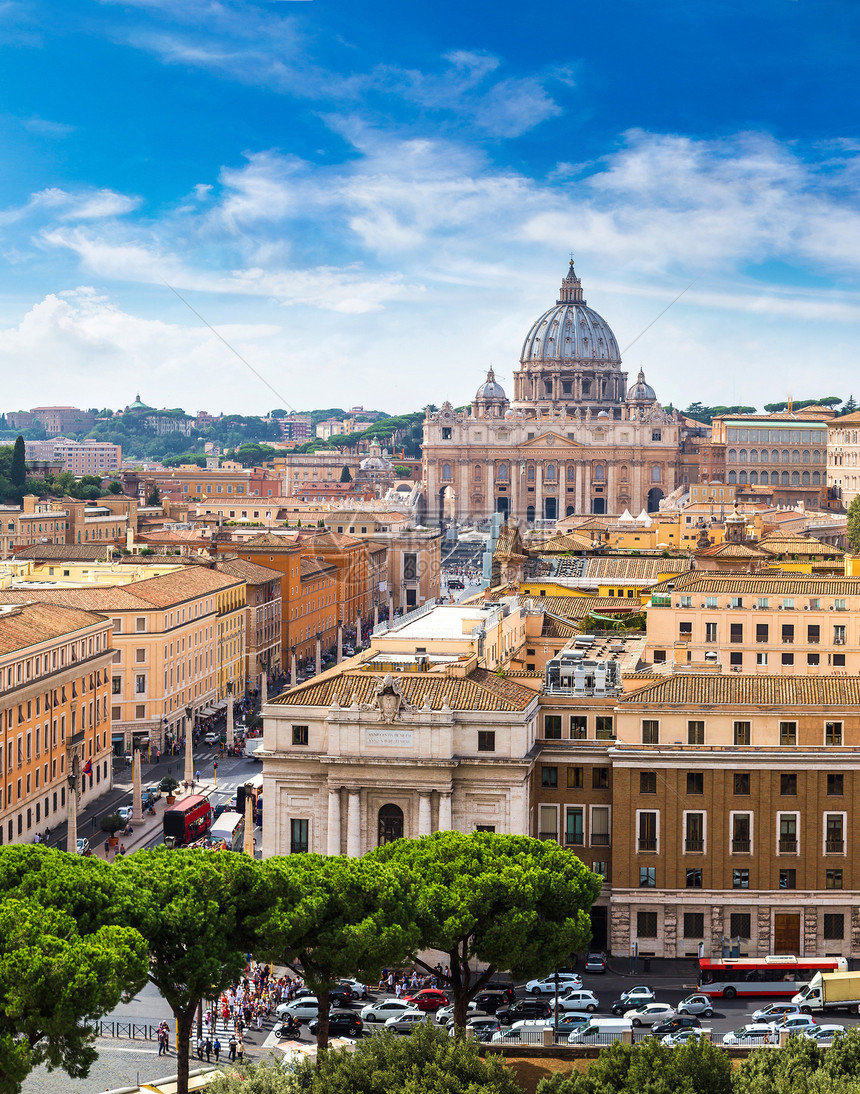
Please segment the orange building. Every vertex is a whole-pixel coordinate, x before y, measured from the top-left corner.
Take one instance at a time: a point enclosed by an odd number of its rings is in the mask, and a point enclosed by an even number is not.
[[[113,656],[111,620],[95,613],[57,605],[27,603],[0,607],[0,844],[30,842],[46,827],[54,827],[67,818],[68,775],[75,773],[78,800],[85,805],[109,789],[112,783],[109,698]]]
[[[307,534],[299,533],[297,538],[307,556],[315,557],[337,567],[337,592],[338,620],[346,626],[353,626],[359,616],[366,621],[372,611],[371,584],[371,568],[369,558],[369,541],[345,534],[329,532],[312,532]]]

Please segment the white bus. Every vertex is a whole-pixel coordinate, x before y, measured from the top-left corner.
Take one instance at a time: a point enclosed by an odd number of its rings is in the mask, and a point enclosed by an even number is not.
[[[237,812],[224,812],[216,821],[210,830],[209,837],[213,844],[223,840],[226,850],[242,851],[244,847],[244,841],[245,823],[244,816]]]

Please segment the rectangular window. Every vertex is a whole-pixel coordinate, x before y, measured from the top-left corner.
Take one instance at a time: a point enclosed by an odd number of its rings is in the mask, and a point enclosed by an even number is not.
[[[841,913],[823,913],[823,936],[825,940],[842,940],[844,937],[844,915]]]
[[[584,845],[584,810],[580,807],[567,807],[565,815],[565,842],[569,845]]]
[[[656,888],[656,867],[653,866],[639,867],[639,888]]]
[[[614,739],[613,716],[596,716],[596,739],[601,740],[609,740]]]
[[[730,624],[730,643],[743,643],[743,624],[734,622]]]
[[[478,730],[478,751],[487,752],[491,752],[495,751],[495,731]]]
[[[794,653],[781,653],[781,664],[784,666],[790,666],[794,665]]]
[[[556,788],[558,784],[558,768],[555,766],[543,766],[541,770],[541,783],[542,787],[551,788]]]
[[[602,806],[591,808],[591,844],[594,846],[608,846],[610,842],[610,814],[609,807]]]
[[[683,937],[686,939],[704,939],[704,913],[684,913],[683,920]]]
[[[751,913],[731,913],[730,918],[730,936],[735,939],[739,938],[745,940],[751,939]]]
[[[658,813],[650,811],[640,811],[638,815],[638,851],[648,853],[658,851]]]
[[[307,853],[309,849],[309,821],[300,819],[291,819],[290,825],[291,829],[291,844],[290,849],[292,854]]]
[[[702,772],[688,772],[686,778],[687,795],[702,795],[703,791],[704,776]]]
[[[833,667],[844,668],[846,663],[845,658],[845,654],[838,654],[834,653],[832,656],[832,661]]]
[[[731,847],[732,853],[749,853],[751,850],[751,814],[736,813],[732,815],[732,838]]]
[[[146,631],[146,621],[145,617],[137,617],[135,623],[135,628],[136,632],[141,633]]]
[[[845,625],[834,625],[833,630],[833,645],[844,645],[846,642],[847,629]]]
[[[685,854],[704,853],[705,813],[687,813],[685,819]]]
[[[584,769],[581,767],[567,767],[567,787],[570,789],[579,789],[583,788],[584,782]]]
[[[656,720],[642,720],[642,744],[648,744],[655,745],[659,743],[659,722]]]
[[[842,746],[842,722],[825,722],[825,745],[832,746]]]
[[[780,776],[780,792],[781,796],[796,796],[797,792],[797,777],[796,773],[782,773]]]
[[[608,879],[608,863],[605,861],[593,861],[591,866],[592,872],[605,879]]]
[[[779,722],[779,742],[781,746],[795,746],[797,743],[797,722]]]
[[[830,854],[843,854],[845,849],[844,836],[843,814],[825,814],[825,853]]]
[[[794,624],[783,624],[781,630],[781,639],[783,644],[793,644],[794,640]]]
[[[757,609],[769,609],[769,597],[757,597],[756,605]]]
[[[749,889],[749,870],[745,868],[743,869],[733,869],[732,873],[733,877],[733,888],[738,889]]]
[[[747,721],[734,721],[734,745],[749,746],[751,742],[751,723]]]
[[[797,829],[797,814],[777,814],[778,826],[778,849],[780,854],[796,854],[798,850]]]
[[[844,792],[844,775],[841,773],[827,773],[827,796],[842,796]]]
[[[539,807],[539,838],[542,840],[550,840],[557,841],[558,837],[558,813],[555,806],[549,806],[543,805]]]
[[[703,886],[702,868],[690,868],[686,870],[686,888],[702,888]]]
[[[705,627],[705,642],[708,644],[713,644],[717,643],[717,626],[716,622],[706,622]]]
[[[843,870],[840,868],[828,868],[826,871],[826,889],[843,889]]]
[[[292,744],[298,746],[307,746],[309,741],[309,727],[306,725],[292,725]]]
[[[135,690],[136,694],[146,694],[146,675],[135,675]]]
[[[703,745],[705,742],[705,724],[703,720],[690,720],[688,723],[688,744],[695,745]]]
[[[570,715],[570,740],[583,740],[587,739],[587,715]]]
[[[768,662],[768,654],[765,652],[756,652],[756,666],[767,666]]]
[[[561,739],[562,733],[562,720],[561,715],[544,715],[544,735],[545,739]]]
[[[807,630],[807,640],[808,644],[820,644],[820,625],[808,625]]]
[[[743,666],[743,655],[742,651],[730,651],[729,656],[729,662],[731,666]]]
[[[690,641],[692,637],[692,622],[679,622],[679,641]]]
[[[592,789],[609,789],[609,767],[594,767],[592,770]]]
[[[640,793],[645,794],[656,794],[657,785],[656,772],[652,771],[640,771]]]
[[[820,654],[816,653],[807,653],[807,664],[810,666],[817,667],[820,663]]]
[[[658,913],[655,911],[639,911],[637,914],[637,934],[638,938],[657,938]]]

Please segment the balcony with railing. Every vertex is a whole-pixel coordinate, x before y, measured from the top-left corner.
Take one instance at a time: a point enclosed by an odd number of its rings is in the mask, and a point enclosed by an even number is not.
[[[751,849],[751,843],[750,839],[736,838],[732,840],[731,849],[733,853],[749,853]]]
[[[598,833],[592,832],[590,841],[592,846],[608,846],[610,842],[610,837],[609,833]]]
[[[548,832],[539,832],[538,839],[545,841],[557,841],[558,837],[557,832],[553,831]]]
[[[638,840],[638,846],[637,848],[639,852],[656,853],[657,849],[657,839],[654,837],[640,837]]]
[[[697,854],[704,852],[704,840],[700,838],[687,838],[685,841],[685,852]]]
[[[793,854],[797,853],[798,843],[796,838],[792,837],[780,837],[778,845],[780,853],[789,854]]]
[[[825,852],[828,854],[844,854],[845,846],[845,842],[841,839],[831,838],[827,838],[825,842]]]
[[[580,846],[584,845],[584,834],[581,832],[567,832],[565,836],[565,843],[568,845],[576,845]]]

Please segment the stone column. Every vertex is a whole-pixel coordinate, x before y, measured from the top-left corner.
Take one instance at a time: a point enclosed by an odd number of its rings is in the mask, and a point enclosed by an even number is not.
[[[356,622],[356,633],[355,646],[354,646],[356,653],[362,648],[362,618],[359,612]]]
[[[264,667],[261,673],[260,699],[261,703],[260,708],[262,712],[262,707],[267,701],[267,688],[268,690],[267,672]]]
[[[582,500],[583,490],[583,480],[584,476],[582,463],[577,462],[575,466],[575,486],[574,505],[576,514],[581,514],[583,511],[583,504]]]
[[[438,829],[441,831],[448,831],[452,829],[452,796],[451,792],[440,792],[439,806]]]
[[[226,718],[226,742],[228,749],[233,747],[234,743],[234,699],[232,693],[228,693],[227,697]]]
[[[339,664],[343,661],[343,627],[340,623],[337,628],[337,652],[336,663]]]
[[[360,790],[350,790],[348,798],[347,823],[347,854],[351,857],[359,857],[361,853],[361,826],[360,803]]]
[[[392,624],[394,617],[394,593],[392,589],[389,589],[389,596],[388,594],[389,603],[388,607],[389,613],[389,617],[388,621],[390,626]]]
[[[139,749],[135,749],[133,755],[133,819],[137,821],[142,821],[143,817],[142,810],[142,787],[141,764],[141,754]]]
[[[487,503],[486,506],[486,515],[491,517],[496,509],[495,493],[494,474],[494,465],[492,460],[487,460],[484,465],[485,471],[485,486]]]
[[[379,606],[378,602],[374,604],[374,628],[378,626],[379,622]]]
[[[588,461],[584,466],[583,470],[584,474],[583,485],[583,512],[587,513],[591,513],[591,465]]]
[[[607,513],[616,513],[618,508],[616,500],[616,481],[617,469],[614,461],[614,457],[610,457],[607,461],[606,465],[607,469],[606,474],[606,507]]]
[[[297,669],[297,659],[294,647],[291,654],[290,671],[290,685],[291,687],[296,685]]]
[[[185,746],[185,757],[184,780],[190,785],[194,782],[193,738],[193,719],[186,719]]]
[[[67,841],[66,845],[68,853],[76,853],[77,845],[77,795],[76,786],[72,785],[68,790],[67,831]]]
[[[418,814],[418,835],[422,836],[431,834],[431,807],[430,794],[421,792],[423,793],[419,793]]]
[[[317,635],[315,645],[315,671],[316,675],[319,675],[321,670],[321,639],[319,635]]]
[[[245,824],[243,848],[244,852],[254,858],[254,835],[255,805],[254,796],[246,791],[245,804]]]
[[[544,514],[543,509],[543,463],[536,460],[535,487],[535,520],[543,519]]]
[[[327,855],[341,855],[341,788],[329,789],[327,833]]]

